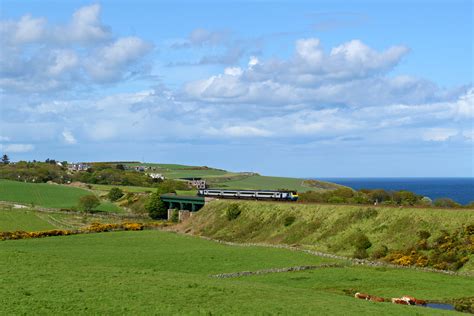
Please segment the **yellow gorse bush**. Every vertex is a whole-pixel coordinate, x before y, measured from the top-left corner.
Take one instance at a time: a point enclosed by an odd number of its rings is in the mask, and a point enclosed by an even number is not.
[[[146,229],[150,229],[168,226],[170,224],[166,222],[137,223],[126,222],[122,223],[99,223],[92,223],[88,226],[84,228],[75,230],[62,230],[58,229],[45,231],[30,232],[22,231],[0,232],[0,240],[12,240],[36,238],[40,238],[54,236],[63,236],[90,233],[95,233],[115,231],[138,231]]]

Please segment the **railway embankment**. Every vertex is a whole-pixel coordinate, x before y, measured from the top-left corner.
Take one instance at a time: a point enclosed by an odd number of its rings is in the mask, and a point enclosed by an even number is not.
[[[177,226],[180,231],[218,240],[240,243],[260,243],[292,246],[337,255],[361,259],[375,260],[403,266],[408,266],[465,272],[474,272],[474,211],[467,209],[451,210],[447,209],[399,208],[376,206],[330,205],[242,201],[216,200],[208,204],[187,221]]]

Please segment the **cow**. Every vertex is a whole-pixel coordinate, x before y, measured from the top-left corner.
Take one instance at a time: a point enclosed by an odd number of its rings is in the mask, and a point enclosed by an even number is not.
[[[410,305],[408,301],[401,298],[393,298],[392,297],[391,302],[395,304],[406,305]]]
[[[373,296],[369,296],[369,300],[371,301],[378,302],[385,302],[385,299],[381,297]]]
[[[368,300],[370,299],[370,295],[369,294],[361,293],[357,292],[355,295],[355,298],[361,299]]]
[[[428,303],[424,300],[417,299],[417,298],[405,295],[401,297],[410,303],[410,305],[423,305],[423,306],[427,304]]]

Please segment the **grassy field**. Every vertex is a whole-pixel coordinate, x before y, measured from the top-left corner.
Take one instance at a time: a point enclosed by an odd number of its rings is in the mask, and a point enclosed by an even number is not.
[[[253,175],[242,179],[225,181],[215,185],[218,187],[225,187],[231,189],[254,189],[259,190],[264,189],[273,190],[284,189],[295,190],[299,192],[305,192],[311,190],[319,190],[322,188],[316,187],[310,187],[303,184],[304,179],[293,178],[279,177],[262,176],[258,175]],[[330,187],[331,184],[324,183]],[[338,186],[335,184],[334,188]]]
[[[364,232],[372,243],[371,251],[379,246],[384,245],[391,249],[403,249],[418,242],[417,233],[421,230],[425,230],[431,233],[431,240],[438,237],[442,230],[451,232],[467,224],[474,224],[474,210],[456,210],[380,207],[306,204],[244,201],[213,201],[202,209],[194,216],[192,221],[186,222],[181,226],[184,231],[191,229],[194,233],[225,240],[241,242],[262,242],[305,245],[316,250],[344,255],[352,255],[354,249],[351,243],[351,237],[357,232]],[[230,203],[238,203],[241,214],[236,220],[228,221],[225,212]],[[285,218],[294,216],[294,221],[291,225],[285,226]]]
[[[42,184],[27,183],[0,179],[0,201],[17,202],[17,203],[50,208],[72,208],[77,207],[79,199],[83,196],[92,194],[92,192],[84,189],[62,185],[40,183]],[[103,202],[96,210],[110,212],[118,212],[122,211],[119,207],[112,203],[108,202]]]
[[[228,279],[217,279],[209,276],[218,273],[317,264],[335,261],[297,252],[273,248],[227,246],[193,237],[158,231],[121,232],[1,242],[0,252],[2,281],[0,285],[0,315],[23,314],[47,315],[56,314],[128,314],[132,315],[169,314],[282,314],[314,315],[319,314],[354,315],[447,315],[455,313],[439,310],[363,301],[344,294],[344,290],[356,289],[378,295],[393,297],[407,294],[431,300],[442,300],[464,296],[474,293],[474,283],[471,278],[415,271],[378,268],[353,267],[327,268],[305,272],[294,272]]]
[[[211,187],[220,188],[243,189],[267,189],[272,190],[283,189],[296,190],[300,192],[304,192],[310,190],[335,189],[337,185],[325,182],[316,182],[314,187],[305,184],[303,179],[283,177],[279,177],[263,176],[254,174],[229,172],[224,170],[211,168],[207,169],[198,169],[203,167],[169,164],[162,164],[144,163],[142,164],[127,164],[131,166],[140,165],[153,167],[157,168],[156,172],[162,173],[165,177],[173,179],[196,177],[207,179]]]
[[[36,231],[54,229],[59,227],[51,223],[46,220],[40,213],[32,211],[26,210],[0,210],[0,231],[14,231],[18,230],[29,231]]]

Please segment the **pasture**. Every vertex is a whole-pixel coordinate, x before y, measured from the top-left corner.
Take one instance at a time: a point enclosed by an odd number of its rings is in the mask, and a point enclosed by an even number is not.
[[[354,249],[351,240],[356,234],[362,232],[366,234],[372,245],[368,250],[369,254],[382,246],[386,246],[390,249],[403,249],[413,246],[419,241],[418,231],[426,231],[430,233],[429,242],[434,242],[444,231],[453,232],[467,225],[474,225],[474,211],[467,209],[451,210],[447,209],[378,207],[345,205],[329,205],[271,202],[237,201],[222,200],[209,203],[193,216],[192,221],[188,221],[179,226],[182,231],[191,231],[196,234],[233,242],[260,242],[278,244],[298,244],[314,250],[347,256],[352,256]],[[235,220],[229,220],[226,215],[227,210],[230,204],[237,205],[241,213]],[[473,265],[468,263],[464,269],[472,269]],[[288,218],[293,220],[288,224]]]
[[[216,187],[225,187],[231,189],[241,189],[264,190],[264,189],[271,190],[278,190],[282,189],[295,190],[299,192],[305,192],[310,190],[315,191],[322,190],[318,186],[318,182],[315,181],[316,186],[311,187],[304,184],[304,179],[295,178],[279,177],[266,176],[256,175],[252,175],[247,177],[235,180],[231,179],[227,181],[220,182]],[[335,188],[338,186],[334,184],[324,183],[324,186],[327,186]]]
[[[0,179],[0,201],[14,202],[28,205],[33,207],[38,206],[48,208],[73,208],[77,207],[79,199],[83,196],[93,194],[92,192],[81,188],[55,184],[37,183],[27,183]],[[121,208],[114,204],[103,200],[101,204],[97,209],[98,211],[111,212],[122,212]]]
[[[29,231],[35,231],[55,229],[59,227],[53,224],[49,221],[44,218],[44,214],[28,210],[4,210],[0,209],[0,232],[5,231],[14,231],[18,230]]]
[[[209,276],[219,273],[305,265],[314,265],[336,261],[290,250],[258,247],[228,246],[188,236],[159,231],[142,231],[138,232],[120,232],[1,242],[0,252],[2,281],[0,285],[0,314],[35,314],[39,315],[62,314],[283,314],[319,314],[410,315],[446,315],[454,312],[407,306],[397,306],[390,303],[376,303],[359,300],[345,294],[345,290],[354,289],[388,297],[408,294],[431,300],[444,300],[464,296],[474,292],[474,283],[471,278],[408,270],[359,267],[343,267],[323,268],[305,272],[294,272],[225,279],[218,279]]]

